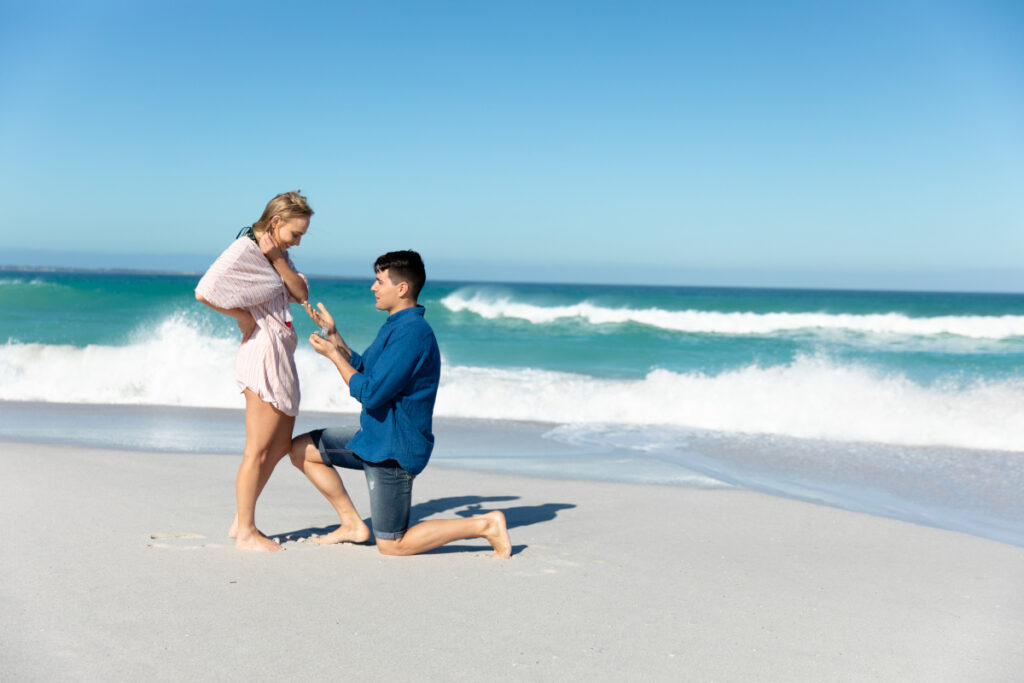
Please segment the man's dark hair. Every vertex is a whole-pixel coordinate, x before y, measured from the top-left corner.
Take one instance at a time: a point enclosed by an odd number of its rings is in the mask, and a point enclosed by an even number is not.
[[[389,271],[388,276],[394,285],[404,281],[408,283],[414,300],[418,300],[419,294],[426,280],[425,269],[422,259],[417,252],[410,250],[401,250],[387,253],[378,257],[374,264],[375,274],[386,270]]]

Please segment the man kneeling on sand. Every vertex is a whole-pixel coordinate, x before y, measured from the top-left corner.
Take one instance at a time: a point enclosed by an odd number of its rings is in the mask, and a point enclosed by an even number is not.
[[[341,524],[337,530],[316,539],[320,543],[365,542],[371,532],[355,509],[335,467],[363,470],[369,490],[372,526],[379,552],[389,555],[410,555],[424,552],[456,540],[477,537],[488,540],[496,557],[510,558],[511,546],[503,512],[497,511],[468,518],[426,521],[409,528],[413,478],[426,467],[433,447],[432,416],[439,382],[441,359],[435,336],[416,300],[425,282],[425,269],[420,255],[413,250],[384,253],[374,264],[376,308],[390,314],[374,341],[362,355],[351,350],[337,331],[334,319],[321,302],[314,311],[307,302],[306,311],[327,335],[312,334],[309,341],[317,352],[333,362],[353,397],[361,404],[360,427],[319,429],[292,439],[291,459],[335,508]]]

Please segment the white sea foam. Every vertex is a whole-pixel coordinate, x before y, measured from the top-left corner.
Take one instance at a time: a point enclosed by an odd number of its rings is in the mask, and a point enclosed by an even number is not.
[[[977,339],[1005,339],[1024,336],[1024,316],[1013,315],[993,316],[954,316],[910,317],[899,313],[865,314],[716,312],[718,311],[617,308],[597,305],[588,301],[562,306],[543,306],[517,301],[507,295],[478,290],[460,289],[444,297],[441,303],[452,312],[469,312],[487,319],[509,318],[520,319],[536,324],[549,324],[558,320],[577,319],[596,325],[631,323],[680,332],[735,335],[767,335],[780,332],[807,330],[841,331],[872,334],[920,336],[952,335]]]
[[[203,334],[184,316],[175,316],[166,320],[146,334],[140,331],[133,335],[134,342],[126,346],[89,345],[83,348],[61,345],[9,343],[0,349],[0,398],[7,400],[29,400],[80,403],[126,403],[212,406],[233,405],[232,378],[234,345],[232,341]]]
[[[124,346],[91,345],[84,347],[11,342],[0,348],[0,400],[197,406],[204,407],[244,407],[244,402],[233,379],[234,359],[238,339],[208,334],[193,317],[179,314],[164,320],[154,328],[141,328],[131,335],[131,343]],[[315,353],[300,346],[297,356],[305,407],[323,410],[358,411],[358,405],[344,392],[338,390],[336,378],[325,372]]]
[[[65,286],[38,278],[27,279],[19,277],[12,278],[0,278],[0,286],[8,286],[15,285],[22,286],[27,285],[39,287],[61,288],[65,288]]]
[[[840,363],[825,357],[801,357],[789,364],[766,367],[749,366],[715,375],[654,370],[639,380],[603,379],[577,374],[539,370],[445,365],[436,408],[439,416],[526,420],[565,424],[612,423],[639,425],[674,425],[729,432],[760,433],[832,440],[1024,451],[1024,380],[922,384],[865,366]],[[140,330],[129,345],[83,347],[13,343],[0,346],[0,400],[233,407],[244,406],[233,379],[233,362],[237,340],[205,333],[197,323],[184,316],[173,316],[152,329]],[[330,367],[301,343],[297,355],[305,410],[355,412],[359,408]]]
[[[730,432],[758,433],[843,441],[863,441],[910,445],[939,445],[1015,451],[1024,450],[1024,380],[979,383],[964,387],[945,385],[922,386],[900,375],[885,375],[863,366],[837,364],[827,359],[803,357],[791,364],[764,368],[752,366],[716,375],[655,370],[639,380],[596,379],[579,375],[532,370],[457,367],[449,369],[437,401],[440,414],[572,423],[667,424]]]

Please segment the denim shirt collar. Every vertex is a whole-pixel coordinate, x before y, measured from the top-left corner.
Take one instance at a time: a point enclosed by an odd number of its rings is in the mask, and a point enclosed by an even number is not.
[[[419,315],[417,316],[423,317],[425,314],[425,307],[417,304],[417,305],[403,310],[391,315],[387,318],[386,323],[398,322],[407,317]]]

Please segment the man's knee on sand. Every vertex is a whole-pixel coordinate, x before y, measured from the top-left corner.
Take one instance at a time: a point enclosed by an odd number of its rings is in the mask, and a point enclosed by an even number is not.
[[[377,538],[376,541],[377,549],[381,554],[393,556],[400,556],[409,554],[401,549],[401,538],[395,539],[383,539]]]
[[[291,444],[291,448],[289,454],[291,462],[295,467],[301,470],[304,468],[304,463],[311,458],[310,448],[315,452],[316,457],[316,461],[320,461],[319,452],[314,445],[309,433],[306,433],[294,438]]]

